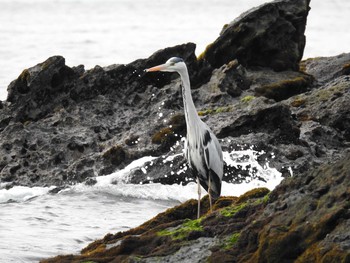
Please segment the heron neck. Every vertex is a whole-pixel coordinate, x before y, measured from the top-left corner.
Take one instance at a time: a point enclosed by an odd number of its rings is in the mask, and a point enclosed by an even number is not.
[[[187,127],[187,130],[191,129],[195,124],[200,123],[198,120],[200,120],[193,101],[191,93],[190,82],[188,73],[187,68],[186,70],[179,72],[182,82],[182,93],[184,106],[184,110]]]

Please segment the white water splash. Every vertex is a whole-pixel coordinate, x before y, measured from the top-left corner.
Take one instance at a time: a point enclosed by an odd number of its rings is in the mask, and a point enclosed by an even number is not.
[[[114,183],[120,183],[127,182],[130,172],[135,169],[144,166],[144,164],[153,160],[157,157],[147,156],[136,160],[132,162],[127,166],[123,169],[115,172],[109,175],[96,177],[96,178],[97,183],[93,187],[98,187],[108,185]]]
[[[145,164],[156,159],[156,157],[148,156],[134,161],[124,168],[109,175],[96,177],[97,184],[90,186],[80,183],[62,191],[64,192],[77,192],[81,193],[88,192],[102,192],[111,194],[115,196],[119,196],[143,199],[160,200],[170,200],[183,202],[191,198],[197,198],[197,185],[194,183],[190,183],[184,186],[176,184],[170,185],[163,185],[159,183],[142,184],[138,185],[128,183],[129,176],[131,171],[138,168],[142,168],[144,177],[146,169]],[[223,157],[226,164],[237,168],[242,167],[248,167],[250,175],[254,173],[254,176],[248,178],[241,183],[237,184],[223,182],[222,187],[222,195],[238,196],[256,187],[266,187],[271,190],[282,181],[281,173],[274,168],[269,167],[268,162],[262,167],[256,159],[261,153],[250,149],[238,151],[223,152]],[[35,197],[47,194],[55,186],[49,187],[34,187],[32,188],[20,186],[16,186],[8,190],[4,189],[0,189],[0,203],[6,202],[10,200],[15,201],[25,201]],[[175,154],[162,159],[164,164],[171,162],[180,154]],[[177,171],[172,171],[172,176],[186,170],[186,166]]]
[[[26,201],[39,196],[47,194],[50,190],[51,190],[56,187],[55,186],[47,187],[32,187],[32,188],[21,186],[16,186],[6,190],[8,189],[1,189],[0,192],[0,203],[8,202],[9,201],[13,201],[17,202]]]
[[[225,163],[229,166],[239,169],[239,168],[243,169],[245,167],[251,176],[250,178],[246,178],[246,181],[252,181],[253,183],[255,177],[259,177],[260,181],[272,182],[271,184],[272,188],[268,188],[271,190],[278,184],[279,184],[282,179],[281,173],[274,168],[270,167],[268,161],[262,166],[258,161],[258,157],[266,152],[263,151],[259,152],[251,149],[236,151],[228,152],[223,152],[223,158]]]

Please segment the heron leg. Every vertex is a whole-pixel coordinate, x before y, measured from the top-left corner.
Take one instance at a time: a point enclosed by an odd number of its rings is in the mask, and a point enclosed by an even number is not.
[[[201,190],[200,186],[201,188],[198,176],[197,178],[198,192],[198,202],[197,215],[197,219],[201,218],[200,217],[200,206],[201,194]]]
[[[208,181],[209,179],[208,186],[208,190],[209,200],[210,206],[210,210],[211,214],[213,212],[212,209],[212,205],[211,190],[211,181],[210,176],[209,174]]]

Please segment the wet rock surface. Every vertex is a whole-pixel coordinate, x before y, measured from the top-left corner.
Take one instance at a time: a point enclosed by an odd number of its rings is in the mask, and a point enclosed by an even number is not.
[[[194,180],[182,155],[183,139],[186,134],[179,75],[170,73],[145,73],[144,69],[164,62],[171,56],[183,57],[187,64],[191,78],[193,98],[199,114],[218,137],[224,151],[252,149],[261,152],[257,160],[263,165],[267,163],[281,172],[285,179],[271,194],[267,189],[257,189],[240,197],[221,197],[215,205],[215,213],[208,213],[208,203],[204,197],[201,220],[196,220],[196,202],[192,200],[161,214],[139,227],[122,233],[110,234],[86,247],[79,256],[61,256],[46,262],[150,262],[154,260],[178,262],[184,254],[198,251],[198,255],[191,255],[194,262],[210,261],[229,262],[348,262],[350,249],[348,232],[349,220],[349,206],[350,86],[350,53],[327,58],[313,58],[300,62],[305,44],[304,32],[309,0],[279,0],[249,11],[224,28],[219,37],[198,60],[195,55],[195,44],[189,43],[158,51],[147,59],[140,59],[126,65],[114,65],[86,70],[82,65],[70,68],[61,56],[52,57],[33,67],[26,69],[9,86],[8,99],[0,103],[0,180],[8,188],[15,185],[36,186],[57,185],[56,192],[65,187],[80,182],[93,186],[96,176],[109,174],[144,156],[158,156],[144,167],[132,171],[127,182],[135,184],[157,182],[168,184],[185,184]],[[232,167],[225,165],[224,181],[239,182],[247,176],[255,176],[244,167]]]

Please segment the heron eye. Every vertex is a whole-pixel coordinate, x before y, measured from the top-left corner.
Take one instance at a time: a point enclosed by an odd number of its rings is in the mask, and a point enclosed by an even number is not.
[[[171,62],[170,65],[173,66],[176,64],[173,62]]]

